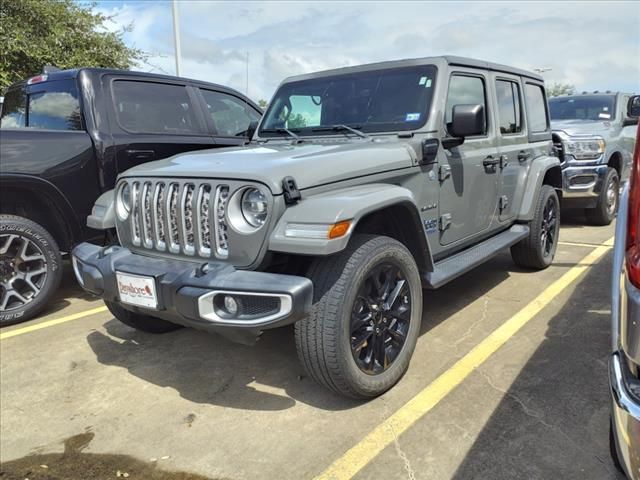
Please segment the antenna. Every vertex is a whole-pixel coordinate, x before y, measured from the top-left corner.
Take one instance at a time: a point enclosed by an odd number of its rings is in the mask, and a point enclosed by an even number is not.
[[[179,30],[178,7],[177,0],[173,0],[172,3],[173,24],[174,42],[175,51],[174,52],[175,56],[176,72],[176,76],[181,76],[181,55],[180,34]]]
[[[246,55],[246,85],[245,94],[248,98],[249,80],[249,53],[247,50]]]

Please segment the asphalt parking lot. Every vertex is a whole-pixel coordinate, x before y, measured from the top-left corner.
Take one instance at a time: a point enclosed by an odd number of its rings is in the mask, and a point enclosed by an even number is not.
[[[56,304],[40,319],[2,329],[0,346],[1,460],[0,479],[106,478],[179,479],[309,479],[313,478],[402,479],[619,479],[608,454],[608,423],[609,281],[613,227],[583,227],[580,217],[565,222],[554,266],[545,271],[533,273],[516,269],[507,252],[438,291],[426,293],[421,335],[408,374],[390,393],[367,403],[349,401],[330,393],[306,378],[296,358],[292,328],[268,332],[254,348],[233,344],[219,337],[185,329],[159,336],[136,332],[113,319],[99,301],[81,294],[69,272]]]

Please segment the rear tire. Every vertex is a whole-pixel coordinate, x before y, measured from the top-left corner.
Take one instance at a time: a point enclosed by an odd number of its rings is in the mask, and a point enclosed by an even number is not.
[[[373,398],[382,394],[398,382],[407,370],[419,334],[422,312],[422,292],[419,272],[411,253],[400,242],[385,236],[355,235],[343,252],[316,260],[310,269],[309,275],[314,285],[314,298],[312,310],[309,316],[295,324],[296,347],[300,361],[310,376],[320,384],[344,396],[361,399]]]
[[[170,332],[182,328],[182,326],[154,317],[133,312],[125,309],[119,304],[115,302],[105,300],[105,304],[114,317],[126,325],[138,330],[148,333],[160,334]]]
[[[511,247],[511,254],[514,261],[518,266],[540,270],[547,268],[552,262],[557,248],[560,223],[560,206],[558,196],[554,188],[548,185],[543,185],[540,191],[533,220],[529,223],[530,231],[529,236]]]
[[[25,321],[34,317],[45,307],[58,289],[62,278],[62,258],[57,244],[51,234],[40,225],[26,218],[13,215],[0,215],[0,327]]]
[[[602,189],[598,198],[597,204],[595,208],[585,210],[585,214],[590,224],[598,226],[605,226],[610,225],[617,213],[619,204],[619,199],[620,181],[617,171],[613,168],[609,167],[605,176]]]

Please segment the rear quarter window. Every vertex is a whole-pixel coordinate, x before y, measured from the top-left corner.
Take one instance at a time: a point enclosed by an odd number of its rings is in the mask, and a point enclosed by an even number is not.
[[[525,94],[527,109],[527,117],[529,124],[529,128],[530,132],[535,133],[545,132],[549,130],[549,124],[547,116],[547,111],[545,94],[542,86],[533,84],[527,83],[525,87]]]

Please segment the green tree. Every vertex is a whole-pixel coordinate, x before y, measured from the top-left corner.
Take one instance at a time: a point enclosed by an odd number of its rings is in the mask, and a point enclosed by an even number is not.
[[[41,72],[45,65],[52,65],[62,69],[81,67],[99,67],[129,69],[137,60],[142,60],[146,57],[141,50],[127,47],[121,38],[132,26],[119,32],[108,32],[104,27],[109,18],[92,10],[95,4],[79,5],[70,0],[0,0],[0,43],[2,50],[0,57],[0,93],[10,84]]]
[[[258,102],[259,107],[263,109],[263,110],[267,110],[266,109],[268,105],[268,101],[264,99],[260,99]]]
[[[287,124],[288,128],[303,128],[307,126],[307,123],[305,118],[300,114],[297,114],[292,116],[287,120]]]
[[[559,96],[564,94],[568,94],[570,95],[575,93],[575,89],[574,85],[567,83],[553,83],[547,86],[547,97],[554,97]]]

